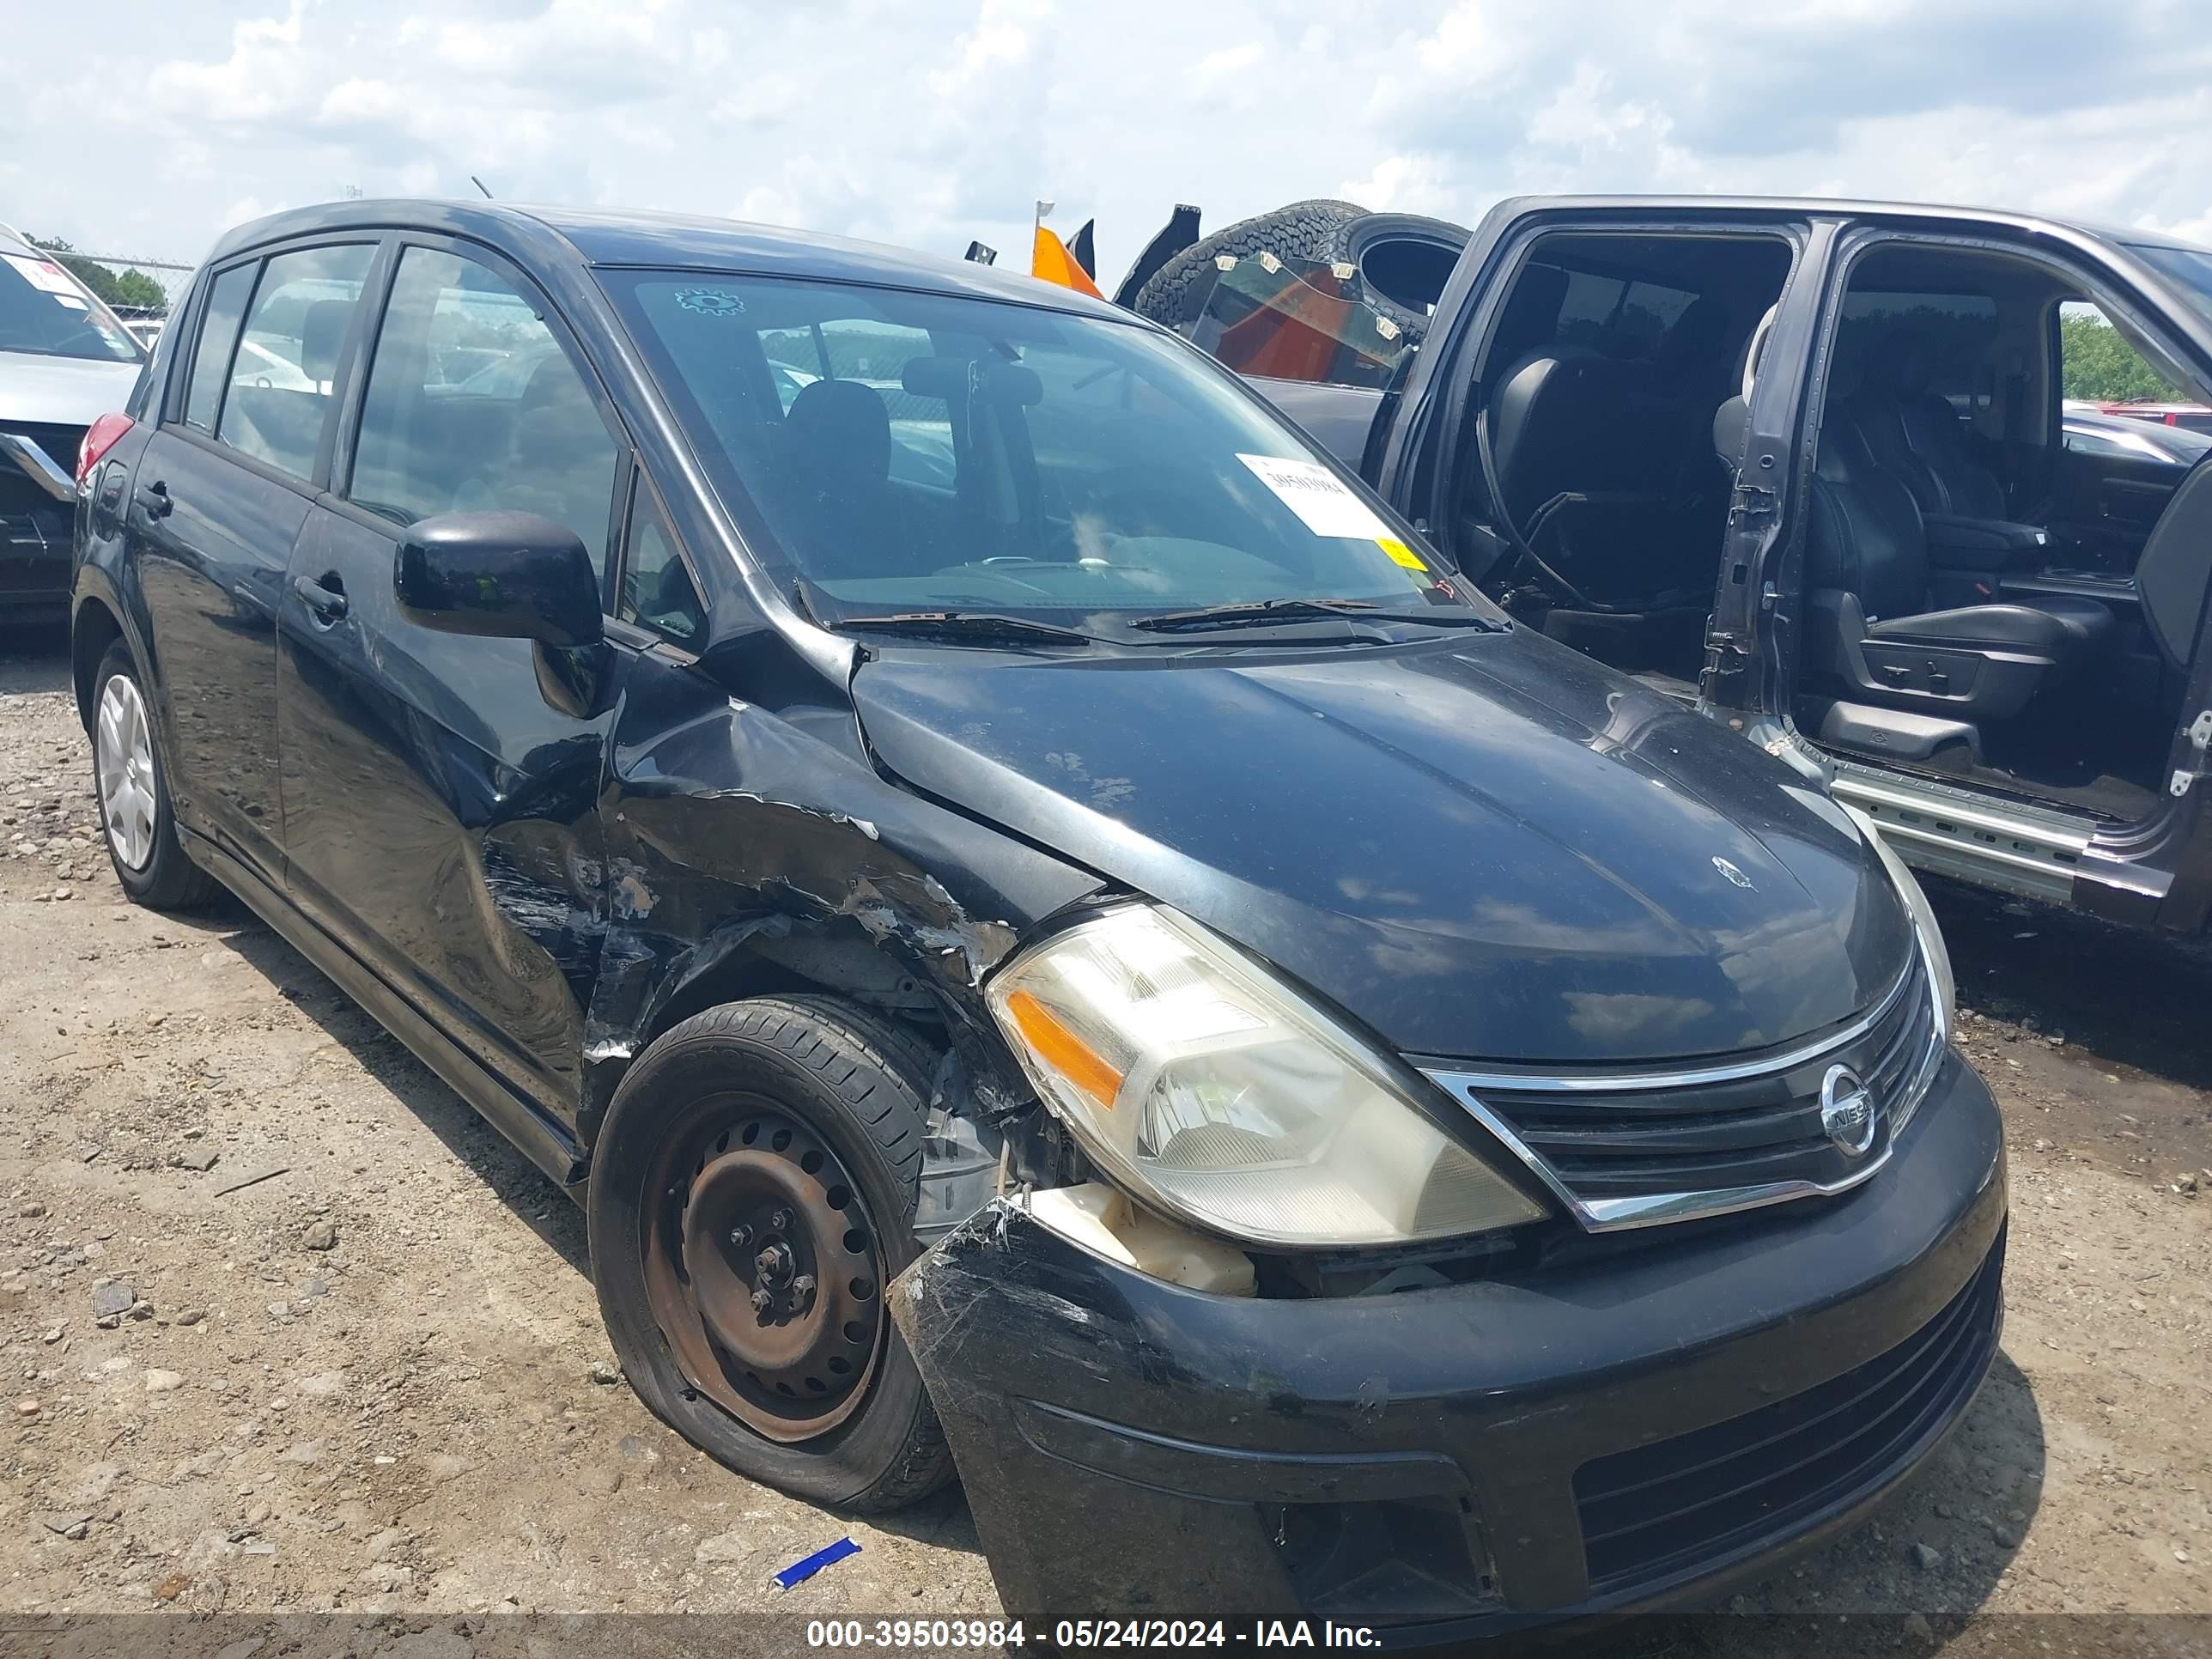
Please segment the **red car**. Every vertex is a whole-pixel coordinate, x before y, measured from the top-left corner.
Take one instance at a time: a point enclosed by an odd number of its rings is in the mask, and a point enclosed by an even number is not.
[[[2100,413],[2140,420],[2206,433],[2212,433],[2212,406],[2190,402],[2143,402],[2099,403],[2093,406]]]

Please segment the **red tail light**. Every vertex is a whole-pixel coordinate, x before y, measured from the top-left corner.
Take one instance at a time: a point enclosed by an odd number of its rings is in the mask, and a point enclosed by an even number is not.
[[[128,416],[119,413],[107,413],[98,417],[88,429],[81,445],[76,468],[76,482],[81,485],[113,446],[132,428],[133,422]]]

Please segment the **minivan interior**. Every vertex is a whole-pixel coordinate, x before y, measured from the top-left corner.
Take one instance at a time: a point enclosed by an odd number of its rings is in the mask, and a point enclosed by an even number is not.
[[[1800,730],[1829,747],[2129,822],[2148,817],[2181,708],[2212,561],[2212,502],[2197,447],[2106,418],[2104,431],[2064,405],[2069,354],[2140,352],[2157,364],[2161,349],[2057,267],[1997,249],[1899,241],[1869,252],[1851,270],[1821,410],[1808,516],[1802,641],[1794,714]]]
[[[2135,353],[2172,379],[2179,374],[2157,341],[2056,264],[1996,248],[1899,240],[1875,245],[1851,266],[1818,413],[1815,461],[1800,522],[1804,540],[1793,717],[1802,734],[1835,752],[2130,823],[2150,815],[2178,722],[2212,571],[2212,472],[2203,437],[2067,404],[2069,361]],[[1753,234],[1559,232],[1538,239],[1517,270],[1480,361],[1455,462],[1448,537],[1462,566],[1523,623],[1678,696],[1694,696],[1726,521],[1741,413],[1768,317],[1790,269],[1786,241]]]
[[[1790,245],[1775,235],[1563,233],[1539,238],[1516,276],[1482,358],[1472,430],[1462,433],[1450,509],[1449,538],[1460,565],[1519,619],[1614,666],[1679,691],[1694,688],[1732,483],[1711,441],[1715,410],[1736,391],[1754,332],[1778,296],[1791,265]]]

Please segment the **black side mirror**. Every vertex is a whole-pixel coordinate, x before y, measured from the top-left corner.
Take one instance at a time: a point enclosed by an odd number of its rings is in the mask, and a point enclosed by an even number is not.
[[[527,639],[548,647],[572,648],[594,645],[603,638],[600,581],[577,534],[543,516],[520,511],[485,510],[450,513],[424,519],[407,530],[398,548],[394,587],[400,608],[412,621],[439,631],[483,637]]]

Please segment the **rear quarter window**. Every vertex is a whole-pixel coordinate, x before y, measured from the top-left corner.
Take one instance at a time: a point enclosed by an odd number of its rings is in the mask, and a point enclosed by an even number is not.
[[[213,435],[239,329],[258,267],[251,264],[223,271],[214,279],[200,319],[183,416],[185,424]]]

